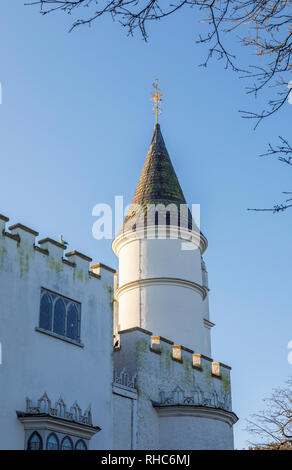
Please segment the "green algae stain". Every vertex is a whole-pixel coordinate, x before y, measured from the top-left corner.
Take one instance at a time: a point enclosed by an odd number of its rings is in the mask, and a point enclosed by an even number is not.
[[[63,266],[61,262],[55,260],[55,259],[52,255],[49,259],[49,267],[54,270],[58,273],[62,272],[63,270]]]
[[[144,339],[142,338],[138,340],[137,345],[137,356],[142,355],[147,352],[148,348],[148,343],[147,339]]]
[[[5,260],[7,253],[7,249],[4,247],[0,247],[0,270],[3,270],[4,268]]]
[[[191,359],[187,358],[185,358],[184,357],[183,362],[185,377],[185,381],[189,384],[191,385],[192,383],[192,376],[193,378],[192,369],[192,363]]]
[[[226,393],[230,393],[230,379],[228,374],[226,373],[222,373],[221,378],[222,387],[223,389]]]
[[[171,351],[167,348],[161,347],[161,361],[169,373],[170,373],[171,369],[171,365],[172,361],[171,356],[172,356]]]
[[[29,272],[30,259],[34,257],[34,250],[30,249],[26,249],[20,246],[17,249],[18,253],[19,263],[19,269],[20,277],[23,278],[27,277],[27,273]]]
[[[212,381],[212,373],[211,368],[206,368],[205,371],[205,375],[206,381],[209,387],[210,385],[211,387]]]
[[[106,290],[108,297],[109,304],[112,312],[113,309],[114,297],[114,291],[113,287],[105,283],[101,286]]]
[[[77,279],[81,281],[83,280],[83,270],[79,270],[77,273]]]
[[[143,361],[144,356],[147,352],[149,347],[149,344],[147,340],[142,338],[138,340],[136,344],[137,352],[137,368],[139,369],[142,364],[143,364],[144,360]]]

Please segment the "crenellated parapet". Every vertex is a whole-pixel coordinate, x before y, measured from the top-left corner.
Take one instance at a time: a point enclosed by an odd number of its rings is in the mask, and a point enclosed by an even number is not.
[[[75,250],[65,253],[67,246],[64,242],[60,242],[48,237],[37,240],[38,232],[20,223],[14,224],[8,227],[9,218],[0,213],[0,270],[11,271],[11,258],[19,259],[19,270],[21,278],[29,270],[32,259],[38,256],[46,260],[47,269],[51,269],[55,270],[57,274],[71,269],[74,279],[81,281],[92,279],[96,279],[100,280],[103,275],[106,281],[109,277],[109,272],[112,278],[115,270],[100,263],[91,266],[92,258]],[[17,251],[18,256],[15,256]]]
[[[143,396],[146,397],[158,406],[177,405],[188,405],[205,406],[219,408],[227,411],[231,411],[230,367],[222,363],[213,361],[213,359],[181,345],[176,345],[169,339],[159,336],[154,336],[152,332],[137,327],[119,332],[120,336],[120,346],[114,353],[115,368],[121,368],[123,364],[127,367],[128,374],[136,375],[137,390],[143,390]]]

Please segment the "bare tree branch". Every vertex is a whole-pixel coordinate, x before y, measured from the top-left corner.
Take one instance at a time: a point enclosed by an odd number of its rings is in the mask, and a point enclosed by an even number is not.
[[[247,420],[247,430],[256,437],[255,442],[250,442],[253,449],[287,449],[292,450],[292,377],[287,382],[285,388],[280,388],[274,389],[270,398],[264,400],[266,404],[266,409],[252,416],[252,420]]]
[[[275,147],[270,144],[268,146],[268,150],[264,153],[260,156],[276,156],[278,160],[292,167],[292,148],[288,141],[279,135],[280,144]],[[292,198],[289,198],[285,200],[285,202],[280,204],[276,204],[271,208],[249,208],[246,210],[253,211],[258,211],[262,212],[264,211],[276,213],[282,212],[287,209],[292,207]],[[292,194],[290,191],[286,191],[281,194]]]
[[[208,49],[206,59],[202,66],[207,66],[211,58],[224,59],[225,67],[237,72],[243,72],[243,77],[254,80],[253,86],[248,87],[247,93],[253,93],[255,97],[265,88],[274,84],[282,89],[267,101],[267,108],[259,112],[241,111],[242,117],[256,120],[255,128],[263,119],[272,115],[281,109],[287,100],[290,92],[291,69],[292,37],[292,0],[70,0],[37,0],[26,4],[39,6],[42,15],[59,11],[72,15],[80,11],[86,13],[81,17],[73,21],[70,31],[82,25],[90,25],[102,16],[109,15],[123,26],[129,35],[133,35],[137,29],[144,39],[148,41],[148,23],[155,21],[159,21],[186,8],[197,8],[197,19],[207,30],[205,36],[200,34],[197,42],[205,45]],[[236,33],[235,40],[239,36],[241,45],[250,48],[250,53],[255,55],[261,64],[253,65],[247,70],[238,64],[235,55],[225,46],[225,39],[229,37]]]

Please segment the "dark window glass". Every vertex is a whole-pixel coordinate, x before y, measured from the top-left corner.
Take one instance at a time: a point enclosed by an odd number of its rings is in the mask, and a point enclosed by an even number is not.
[[[59,443],[57,438],[55,434],[50,434],[50,435],[47,440],[47,450],[58,450],[59,448]]]
[[[73,445],[71,439],[69,437],[65,437],[62,442],[61,449],[62,450],[73,450]]]
[[[83,440],[79,440],[76,444],[75,446],[75,450],[87,450],[87,448],[85,442]]]
[[[30,437],[28,443],[28,450],[42,450],[42,440],[40,436],[37,432],[34,432]]]
[[[65,334],[65,313],[66,315],[65,305],[62,299],[60,298],[55,302],[54,309],[54,320],[53,331],[56,333],[64,336]]]
[[[42,296],[41,300],[40,311],[40,328],[42,328],[48,330],[52,330],[52,303],[50,295],[46,293]]]
[[[80,342],[80,322],[81,306],[80,304],[62,296],[48,291],[42,288],[41,294],[39,327],[45,330],[50,331],[64,337],[67,337],[76,341]]]
[[[75,304],[71,303],[68,308],[67,315],[67,336],[72,339],[77,340],[79,339],[79,331],[78,310]]]
[[[157,210],[155,213],[155,226],[158,226],[159,224],[159,214]]]

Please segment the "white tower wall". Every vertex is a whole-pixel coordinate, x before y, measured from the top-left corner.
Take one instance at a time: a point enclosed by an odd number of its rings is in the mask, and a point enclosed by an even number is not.
[[[181,239],[141,239],[132,234],[130,238],[120,237],[114,241],[113,248],[119,258],[119,287],[116,294],[119,305],[119,329],[123,330],[135,327],[139,327],[153,332],[153,334],[166,336],[177,344],[183,345],[207,356],[211,356],[210,343],[210,329],[205,327],[204,320],[209,318],[207,301],[206,303],[207,289],[202,284],[201,255],[202,248],[197,240],[187,242]],[[181,248],[187,243],[192,249],[186,250]],[[179,329],[178,324],[185,326]]]

